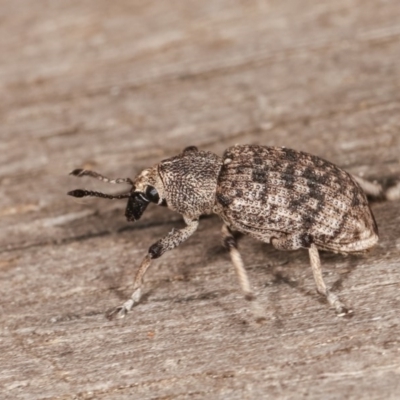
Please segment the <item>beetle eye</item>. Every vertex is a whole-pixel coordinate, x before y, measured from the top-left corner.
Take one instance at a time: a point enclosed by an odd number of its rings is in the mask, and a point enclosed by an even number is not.
[[[158,203],[159,199],[159,195],[157,191],[154,187],[150,186],[149,185],[146,189],[145,194],[146,198],[151,202],[156,203]]]

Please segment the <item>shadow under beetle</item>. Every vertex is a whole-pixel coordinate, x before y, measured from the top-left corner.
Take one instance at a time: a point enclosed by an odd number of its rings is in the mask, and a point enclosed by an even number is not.
[[[71,191],[69,195],[77,197],[93,196],[114,199],[128,198],[125,214],[128,221],[136,221],[141,217],[149,203],[165,206],[183,215],[186,225],[183,229],[173,230],[150,247],[136,274],[133,293],[130,299],[111,313],[109,317],[123,317],[140,300],[143,276],[153,260],[184,242],[197,230],[200,215],[215,213],[223,220],[222,234],[225,247],[229,250],[245,298],[255,304],[255,296],[252,291],[236,241],[232,233],[236,231],[247,234],[280,250],[308,249],[312,269],[318,292],[323,295],[340,316],[350,312],[339,299],[337,295],[328,290],[322,277],[319,253],[319,249],[342,253],[356,253],[365,251],[378,243],[378,228],[368,203],[366,194],[376,197],[383,195],[381,186],[351,175],[335,165],[316,156],[282,147],[271,147],[255,145],[237,145],[227,149],[222,158],[208,151],[200,151],[194,146],[187,147],[178,155],[164,160],[152,167],[142,171],[133,181],[129,178],[109,179],[93,171],[77,169],[70,173],[76,177],[90,176],[109,183],[128,183],[133,187],[127,194],[113,195],[79,189]]]

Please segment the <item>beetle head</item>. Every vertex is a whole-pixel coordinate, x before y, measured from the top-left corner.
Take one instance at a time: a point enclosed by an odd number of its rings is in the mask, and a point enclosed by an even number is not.
[[[218,180],[218,176],[222,166],[222,159],[213,153],[205,151],[200,151],[194,146],[189,146],[176,156],[163,160],[155,166],[144,170],[133,180],[127,178],[109,179],[93,171],[78,169],[71,172],[72,175],[80,177],[85,176],[90,176],[107,183],[126,183],[131,185],[131,189],[127,192],[117,195],[111,195],[103,193],[78,189],[67,194],[77,197],[93,196],[114,199],[128,198],[125,214],[128,221],[134,221],[139,220],[150,202],[167,207],[189,218],[194,219],[204,214],[210,214],[213,210]]]
[[[68,192],[68,195],[76,197],[98,197],[112,199],[120,199],[127,198],[128,200],[125,215],[128,221],[134,221],[139,220],[150,202],[163,206],[167,205],[166,201],[163,195],[164,193],[162,185],[158,176],[156,166],[145,170],[133,181],[128,178],[120,178],[113,180],[107,178],[93,171],[78,169],[74,170],[70,174],[78,177],[89,176],[96,178],[104,182],[111,183],[127,183],[131,185],[131,189],[127,192],[116,195],[112,195],[100,192],[78,189]]]
[[[154,203],[158,205],[165,206],[167,205],[164,195],[163,186],[157,172],[157,166],[152,168],[146,169],[135,179],[133,187],[130,194],[125,213],[125,215],[128,221],[134,221],[140,219],[149,203]]]

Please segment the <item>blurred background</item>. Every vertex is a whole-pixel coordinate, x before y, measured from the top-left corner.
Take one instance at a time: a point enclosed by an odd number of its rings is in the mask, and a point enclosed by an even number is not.
[[[185,281],[191,279],[186,267],[192,267],[193,274],[211,276],[209,285],[224,285],[230,267],[228,258],[218,254],[219,222],[215,219],[208,220],[194,239],[166,257],[149,277],[159,292],[127,323],[123,340],[118,334],[120,327],[105,323],[103,311],[130,294],[132,271],[148,246],[181,222],[178,215],[152,207],[135,226],[128,225],[123,214],[124,202],[72,199],[64,194],[76,186],[112,192],[116,188],[67,176],[73,168],[92,168],[110,177],[129,177],[192,144],[221,155],[226,147],[239,143],[285,146],[313,153],[336,163],[354,174],[383,181],[400,174],[400,2],[396,0],[346,0],[326,1],[300,0],[56,0],[0,0],[0,257],[3,322],[13,333],[2,331],[9,374],[3,374],[3,384],[10,389],[51,396],[106,387],[105,392],[124,375],[129,383],[144,382],[155,368],[166,379],[183,375],[174,356],[186,346],[188,353],[179,357],[187,374],[205,372],[190,358],[192,353],[206,361],[208,355],[193,353],[194,347],[208,349],[220,359],[217,370],[228,371],[220,380],[220,398],[253,398],[267,388],[277,395],[287,396],[298,387],[295,379],[312,377],[314,395],[341,388],[344,399],[351,391],[357,399],[365,389],[389,399],[399,385],[391,365],[400,368],[398,359],[384,358],[381,371],[359,374],[356,390],[349,381],[321,383],[318,370],[293,367],[291,351],[275,354],[271,343],[269,359],[286,379],[286,386],[268,380],[263,371],[266,338],[281,348],[280,334],[288,328],[282,320],[260,338],[256,331],[252,348],[239,351],[245,328],[239,328],[229,357],[218,351],[237,325],[235,317],[218,330],[213,324],[222,311],[234,316],[244,312],[245,303],[233,308],[238,293],[234,277],[224,296],[215,295],[219,303],[206,298],[203,312],[197,307],[185,312],[181,303],[171,304],[171,283],[161,284],[173,276],[184,276],[174,289],[178,298],[193,289],[198,297],[207,289]],[[359,325],[337,326],[327,306],[317,303],[310,271],[304,272],[307,256],[289,256],[293,276],[306,277],[306,290],[302,293],[287,285],[274,286],[274,277],[261,270],[257,285],[279,293],[280,315],[287,313],[294,333],[304,323],[302,341],[287,342],[300,359],[319,360],[320,354],[338,354],[322,368],[352,372],[343,354],[363,345],[351,341],[359,334]],[[348,268],[347,261],[335,258],[347,280],[343,295],[351,298],[367,325],[377,313],[384,317],[365,335],[383,352],[399,339],[378,336],[382,325],[395,326],[393,312],[400,307],[398,284],[399,227],[396,206],[377,204],[374,209],[382,234],[381,249],[372,258],[374,271]],[[113,370],[95,375],[106,364],[114,345],[98,335],[83,341],[82,331],[100,332],[107,326],[120,343],[119,356],[140,347],[129,335],[143,328],[147,350],[147,332],[153,332],[155,321],[172,316],[163,309],[175,308],[176,330],[170,329],[153,354],[140,353],[139,372],[131,372],[116,355],[122,375]],[[363,280],[374,288],[380,270],[391,277],[386,285],[375,288],[378,297],[391,306],[383,310],[366,294],[345,294]],[[248,356],[247,385],[238,387],[237,397],[229,389],[232,368]],[[261,266],[268,256],[280,260],[275,250],[261,250],[261,245],[247,244],[248,261]],[[308,348],[332,341],[325,321],[345,345],[310,354]],[[207,325],[210,336],[198,337],[195,345],[172,342],[186,329],[199,335]],[[375,362],[376,354],[368,350],[352,359],[353,367]],[[83,358],[77,363],[60,361],[61,353],[77,355],[77,348]],[[30,336],[40,328],[54,341],[46,345],[42,336]],[[89,359],[93,361],[93,376],[80,367]],[[102,359],[96,351],[100,344],[108,359]],[[42,361],[51,372],[37,372]],[[37,393],[29,386],[30,379],[36,379]],[[166,394],[153,388],[145,395]],[[22,349],[40,349],[27,356]],[[154,320],[146,320],[150,306]],[[307,331],[317,326],[314,336]],[[171,346],[169,357],[163,353]]]

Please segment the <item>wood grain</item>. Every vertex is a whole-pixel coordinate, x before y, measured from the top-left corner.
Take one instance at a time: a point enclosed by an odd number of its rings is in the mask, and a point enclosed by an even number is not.
[[[339,319],[316,293],[306,252],[284,253],[245,237],[239,244],[255,290],[270,319],[263,324],[254,323],[247,303],[242,299],[228,255],[220,246],[220,221],[215,217],[202,219],[198,232],[185,244],[161,257],[146,275],[144,300],[125,320],[109,322],[104,316],[105,312],[131,294],[134,271],[150,245],[174,227],[182,226],[180,215],[152,206],[138,223],[130,224],[123,219],[124,201],[74,200],[65,193],[77,187],[109,191],[117,189],[89,179],[78,181],[67,173],[74,168],[89,167],[112,177],[128,177],[191,144],[219,153],[234,143],[282,145],[320,155],[356,174],[384,182],[400,175],[400,3],[394,0],[382,1],[341,0],[316,2],[309,0],[258,1],[194,0],[149,1],[65,0],[54,1],[0,0],[0,297],[0,397],[6,399],[256,399],[265,398],[300,399],[397,399],[400,392],[400,230],[399,201],[372,204],[382,237],[378,246],[365,257],[344,257],[327,253],[322,255],[325,281],[356,311],[353,319]]]

